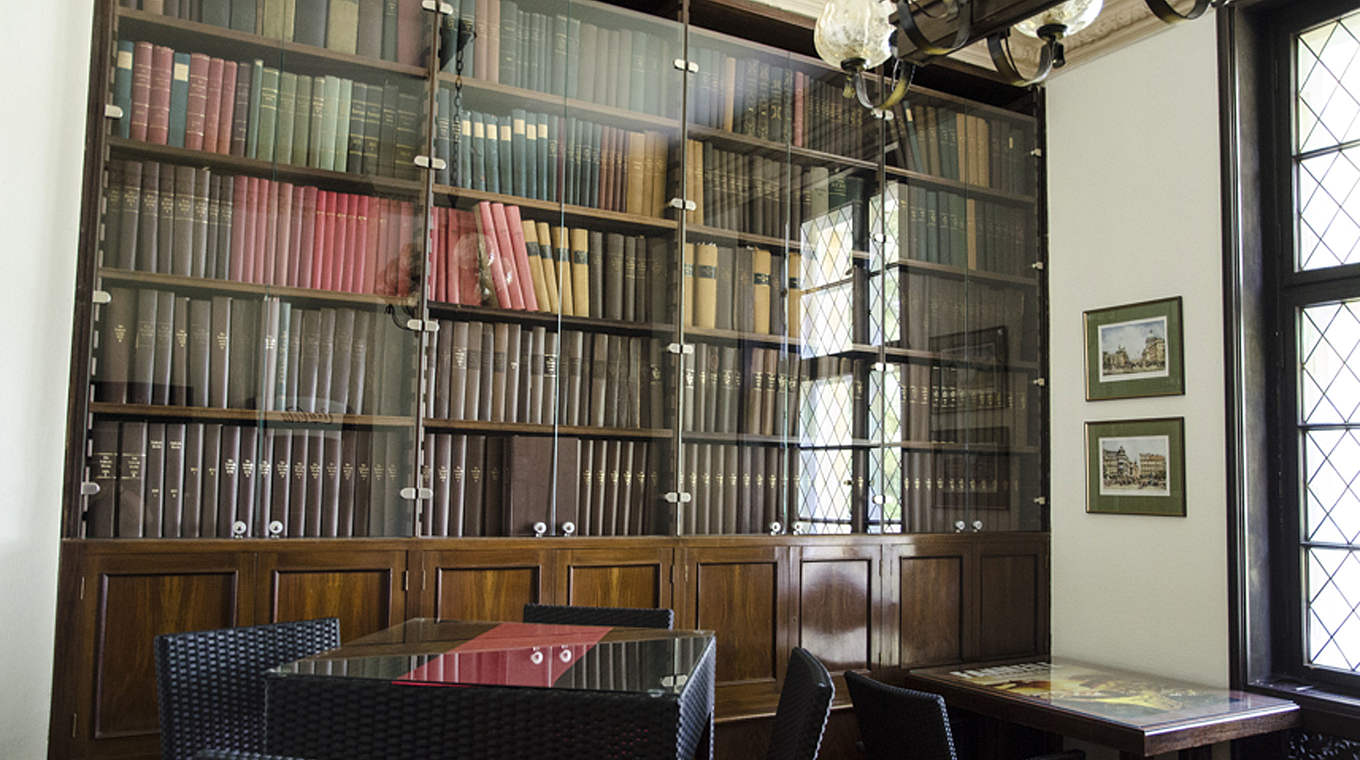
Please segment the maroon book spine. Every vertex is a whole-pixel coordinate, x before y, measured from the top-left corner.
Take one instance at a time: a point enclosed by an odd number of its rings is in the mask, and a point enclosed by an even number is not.
[[[190,57],[189,79],[187,99],[187,109],[185,139],[185,148],[193,150],[202,150],[205,143],[206,118],[208,95],[208,83],[210,63],[208,55],[193,52]]]
[[[210,58],[206,82],[204,122],[203,129],[202,149],[208,152],[218,152],[220,115],[222,110],[222,95],[225,60],[218,58]]]
[[[278,231],[279,183],[267,180],[264,181],[266,193],[262,192],[263,207],[257,231],[257,238],[261,243],[262,257],[259,281],[266,284],[279,284],[274,279],[279,240]]]
[[[296,250],[289,285],[295,287],[310,287],[311,279],[314,237],[318,191],[316,187],[309,186],[301,189],[299,229]]]
[[[255,251],[256,229],[258,217],[258,203],[261,179],[256,177],[245,178],[246,190],[246,195],[244,208],[238,207],[235,213],[243,215],[243,240],[241,246],[241,275],[239,282],[256,282],[255,257]]]
[[[132,139],[145,141],[148,137],[151,80],[152,76],[153,45],[149,42],[137,42],[134,47],[133,76],[130,124],[130,135]],[[168,119],[168,99],[167,102],[167,121]]]
[[[231,202],[232,206],[230,247],[229,279],[239,282],[245,282],[245,258],[246,224],[248,201],[249,177],[236,177],[233,185]]]
[[[217,140],[215,152],[224,155],[230,154],[233,134],[235,95],[238,72],[238,63],[231,61],[223,61],[220,89],[220,98],[217,128]]]
[[[233,93],[234,100],[230,134],[230,154],[236,156],[245,156],[249,112],[251,73],[251,64],[245,63],[237,64],[235,85]]]
[[[399,63],[415,66],[422,66],[422,30],[425,28],[421,5],[413,0],[402,0],[398,5],[398,24],[397,55]]]
[[[168,143],[170,96],[174,52],[171,48],[157,45],[153,50],[149,99],[147,138],[149,142],[163,145]]]
[[[271,234],[277,239],[277,247],[275,252],[272,283],[281,286],[288,286],[294,243],[293,233],[295,228],[293,210],[293,205],[296,189],[291,183],[278,184],[277,221]]]

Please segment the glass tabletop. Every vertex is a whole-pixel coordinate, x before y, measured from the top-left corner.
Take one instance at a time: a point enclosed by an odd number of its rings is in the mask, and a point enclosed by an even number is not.
[[[310,676],[379,680],[418,685],[482,685],[641,693],[657,696],[681,693],[715,640],[709,631],[674,631],[657,629],[499,622],[440,621],[418,618],[351,641],[333,650],[289,663],[269,671],[277,677]]]
[[[912,670],[910,675],[927,681],[958,686],[1034,702],[1146,731],[1170,724],[1209,720],[1217,721],[1266,712],[1297,709],[1292,702],[1245,692],[1208,687],[1181,681],[1059,658],[1051,660],[987,666],[947,666]]]

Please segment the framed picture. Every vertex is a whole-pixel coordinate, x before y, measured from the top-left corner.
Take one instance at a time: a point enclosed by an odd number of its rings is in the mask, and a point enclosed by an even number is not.
[[[1184,449],[1184,419],[1169,418],[1092,422],[1086,422],[1087,513],[1177,516],[1186,516]]]
[[[1184,394],[1184,382],[1181,298],[1176,297],[1084,312],[1085,335],[1086,399],[1090,401],[1137,397]]]

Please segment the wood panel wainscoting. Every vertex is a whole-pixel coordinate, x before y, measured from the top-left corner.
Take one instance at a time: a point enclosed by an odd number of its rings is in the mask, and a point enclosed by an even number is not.
[[[151,642],[160,633],[332,616],[340,617],[342,640],[351,639],[416,616],[456,619],[518,620],[525,602],[627,606],[669,606],[676,610],[677,627],[715,630],[718,637],[718,750],[723,757],[764,747],[789,652],[800,645],[820,656],[834,673],[867,669],[890,679],[903,668],[1048,651],[1049,536],[1046,532],[884,536],[763,536],[527,539],[441,539],[65,541],[63,545],[49,758],[156,758],[159,752]],[[841,678],[822,758],[854,757],[857,733]]]

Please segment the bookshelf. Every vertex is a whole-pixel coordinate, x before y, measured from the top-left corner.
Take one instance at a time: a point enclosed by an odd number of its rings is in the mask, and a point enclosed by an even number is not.
[[[88,347],[89,380],[77,379],[74,435],[90,442],[70,478],[69,538],[190,537],[152,532],[214,502],[230,535],[305,537],[344,511],[353,536],[470,535],[451,525],[429,534],[474,470],[499,477],[496,495],[478,485],[478,536],[507,535],[506,509],[531,511],[561,534],[564,515],[628,509],[627,531],[656,536],[738,532],[928,532],[983,518],[1002,530],[1042,530],[1043,456],[1044,295],[1034,112],[919,89],[884,122],[840,96],[840,75],[811,58],[600,3],[459,1],[449,16],[398,3],[324,4],[124,0],[111,9],[104,98],[121,110],[102,129],[100,220],[85,272],[98,304],[78,341]],[[513,480],[550,474],[547,504],[511,504]],[[671,64],[687,46],[697,70],[686,74]],[[213,464],[201,438],[218,435]],[[224,429],[237,456],[221,454]],[[266,496],[264,471],[278,478]],[[352,522],[366,507],[372,524]]]

